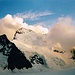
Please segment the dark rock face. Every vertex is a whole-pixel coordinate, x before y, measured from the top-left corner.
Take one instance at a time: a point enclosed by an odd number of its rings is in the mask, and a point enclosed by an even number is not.
[[[71,57],[74,61],[75,59],[75,49],[73,49],[72,51],[71,49],[72,57]]]
[[[11,50],[11,46],[12,44],[7,38],[5,34],[3,35],[1,35],[0,38],[0,43],[1,49],[0,47],[0,52],[4,53],[2,54],[8,56]]]
[[[11,69],[12,70],[16,68],[19,69],[23,69],[25,67],[27,69],[32,67],[32,64],[28,61],[30,60],[27,60],[24,54],[16,47],[14,43],[10,42],[7,38],[6,35],[2,35],[1,37],[0,35],[0,45],[3,47],[0,48],[0,52],[4,54],[2,55],[8,56],[7,63],[8,61],[8,66],[7,64],[8,69]]]
[[[60,51],[55,49],[54,52],[61,53],[63,54],[65,51]]]
[[[21,69],[23,69],[25,66],[26,68],[27,69],[32,67],[31,63],[27,60],[23,53],[19,50],[18,49],[13,43],[12,48],[10,54],[8,58],[8,69],[11,69],[12,70],[16,68]]]
[[[10,43],[10,42],[7,38],[5,34],[4,34],[0,36],[0,44],[6,45]]]
[[[31,59],[31,63],[35,64],[35,62],[38,64],[42,64],[43,65],[44,64],[43,59],[38,56],[39,55],[35,55],[30,58]]]
[[[36,53],[32,56],[30,56],[30,61],[32,64],[36,64],[34,63],[40,64],[48,68],[48,66],[44,57],[44,56],[39,55],[39,54]]]

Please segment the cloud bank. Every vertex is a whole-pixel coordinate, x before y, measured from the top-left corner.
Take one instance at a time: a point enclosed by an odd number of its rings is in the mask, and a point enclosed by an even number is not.
[[[65,50],[69,50],[73,47],[75,47],[75,27],[72,22],[72,18],[70,17],[64,17],[58,18],[58,22],[54,25],[53,26],[51,29],[46,28],[42,26],[42,23],[40,23],[33,25],[29,25],[25,22],[23,22],[23,19],[16,16],[17,17],[12,17],[12,15],[9,15],[9,14],[4,17],[5,18],[0,19],[0,34],[6,34],[9,39],[12,40],[13,37],[15,33],[15,31],[22,27],[25,27],[26,29],[30,29],[37,33],[42,34],[47,34],[45,38],[44,37],[45,41],[46,39],[47,45],[52,47],[52,46],[56,47],[56,46],[60,48]]]
[[[12,17],[12,15],[9,15],[9,14],[4,17],[5,18],[0,19],[0,34],[6,34],[9,39],[11,40],[13,37],[15,33],[15,31],[22,27],[27,28],[25,29],[30,29],[37,33],[44,34],[48,33],[48,29],[41,26],[42,25],[37,25],[39,24],[32,26],[34,25],[29,25],[25,22],[23,22],[23,19],[18,17]]]
[[[63,17],[59,18],[57,23],[56,23],[52,29],[51,28],[48,34],[48,40],[47,38],[48,42],[50,42],[49,39],[55,44],[60,43],[61,46],[66,50],[67,49],[68,50],[72,48],[74,45],[75,47],[75,26],[73,25],[72,24],[72,19],[69,17],[64,17],[66,18]]]

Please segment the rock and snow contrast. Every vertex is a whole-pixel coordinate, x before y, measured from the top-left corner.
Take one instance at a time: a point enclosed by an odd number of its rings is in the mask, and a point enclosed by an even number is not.
[[[53,47],[49,46],[49,43],[48,45],[46,39],[44,39],[46,36],[46,34],[39,34],[37,33],[32,30],[24,28],[21,28],[15,32],[14,37],[12,41],[9,41],[6,35],[4,34],[0,36],[0,69],[3,71],[25,71],[23,72],[30,71],[28,72],[32,71],[30,72],[35,71],[41,71],[56,70],[60,70],[74,67],[75,65],[75,61],[74,63],[75,57],[75,49],[73,48],[72,50],[68,51],[62,50],[61,48],[57,48],[56,46]]]

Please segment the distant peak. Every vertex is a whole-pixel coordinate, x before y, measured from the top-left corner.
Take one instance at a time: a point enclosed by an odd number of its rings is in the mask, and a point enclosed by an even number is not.
[[[3,34],[1,35],[0,36],[1,37],[8,37],[4,34]]]
[[[2,35],[0,35],[0,39],[2,42],[2,39],[7,39],[8,40],[7,36],[4,34]]]

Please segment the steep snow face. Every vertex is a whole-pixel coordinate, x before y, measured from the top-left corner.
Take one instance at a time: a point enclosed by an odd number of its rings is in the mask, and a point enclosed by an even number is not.
[[[22,43],[31,44],[31,45],[38,45],[41,46],[45,44],[43,40],[42,36],[44,37],[44,35],[43,34],[38,34],[38,33],[36,33],[33,31],[29,29],[22,28],[16,31],[15,36],[14,36],[14,40],[17,40]],[[41,36],[41,35],[43,35]]]
[[[34,32],[34,31],[28,29],[22,28],[18,30],[17,30],[15,34],[14,38],[12,42],[15,43],[15,44],[26,56],[28,60],[32,63],[33,67],[33,69],[40,70],[47,70],[48,69],[52,70],[55,69],[53,70],[57,69],[55,70],[59,69],[63,69],[68,68],[74,66],[74,63],[72,59],[71,58],[72,56],[70,52],[67,52],[63,50],[59,50],[59,48],[55,49],[56,48],[53,49],[49,48],[46,43],[46,40],[43,39],[46,35],[39,34]],[[40,65],[41,63],[44,65]],[[40,55],[41,58],[39,58]],[[39,62],[40,64],[38,64]],[[72,64],[73,62],[73,66]]]

